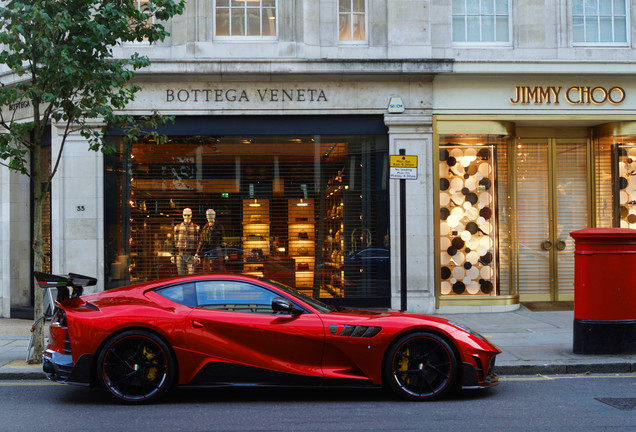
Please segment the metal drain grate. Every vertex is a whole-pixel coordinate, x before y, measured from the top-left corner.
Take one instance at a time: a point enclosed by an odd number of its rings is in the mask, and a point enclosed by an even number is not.
[[[594,398],[599,401],[606,404],[618,409],[626,411],[636,410],[636,398]]]

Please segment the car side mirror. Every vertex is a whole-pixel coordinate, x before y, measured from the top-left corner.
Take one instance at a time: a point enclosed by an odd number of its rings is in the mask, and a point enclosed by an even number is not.
[[[302,313],[302,311],[296,308],[293,302],[286,298],[278,296],[272,299],[272,308],[275,313],[288,313],[296,315]]]

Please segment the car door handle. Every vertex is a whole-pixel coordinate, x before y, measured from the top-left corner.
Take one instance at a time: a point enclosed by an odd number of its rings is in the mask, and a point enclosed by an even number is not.
[[[191,322],[193,327],[196,328],[202,328],[205,326],[202,323],[197,320],[192,320]]]

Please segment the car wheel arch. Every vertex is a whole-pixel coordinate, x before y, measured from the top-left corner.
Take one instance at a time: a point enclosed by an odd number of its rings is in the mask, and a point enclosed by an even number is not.
[[[455,356],[457,357],[458,361],[462,359],[462,353],[456,343],[451,336],[444,332],[443,332],[436,328],[427,327],[421,326],[423,327],[414,327],[406,329],[403,331],[395,334],[387,345],[386,349],[383,356],[383,366],[388,359],[388,355],[393,344],[399,339],[407,335],[414,334],[420,332],[427,332],[435,334],[440,337],[444,339],[451,347]]]
[[[457,362],[456,378],[454,383],[454,387],[451,391],[459,390],[463,379],[462,354],[456,343],[450,336],[436,328],[426,327],[416,327],[414,328],[409,328],[395,335],[387,346],[387,347],[383,355],[382,366],[382,371],[385,370],[387,363],[391,361],[391,354],[394,348],[394,346],[398,341],[408,337],[408,336],[423,332],[434,334],[446,342],[452,350]],[[381,377],[383,387],[386,383],[387,377],[382,372]]]
[[[102,340],[93,357],[91,371],[91,385],[99,385],[98,372],[100,355],[110,341],[127,332],[146,332],[150,333],[161,340],[169,348],[175,367],[175,378],[172,384],[173,387],[177,385],[179,373],[179,365],[178,358],[174,349],[172,342],[162,334],[162,332],[156,330],[156,329],[143,326],[131,326],[120,328],[109,334]]]

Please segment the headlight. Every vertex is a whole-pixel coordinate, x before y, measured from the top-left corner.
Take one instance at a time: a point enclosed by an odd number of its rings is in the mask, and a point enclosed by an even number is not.
[[[450,324],[478,338],[483,340],[487,340],[486,338],[476,331],[466,326],[452,321],[448,321]]]

